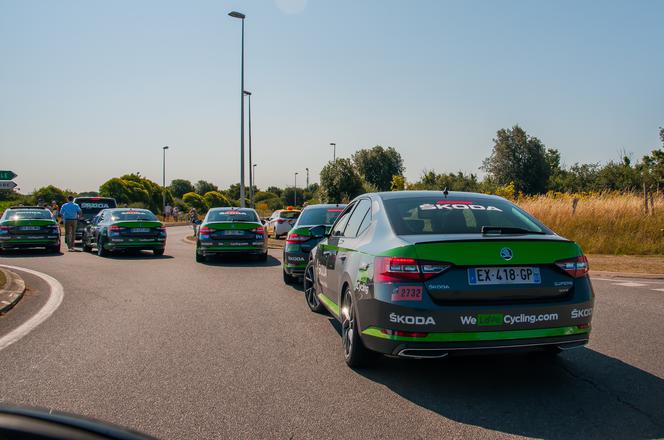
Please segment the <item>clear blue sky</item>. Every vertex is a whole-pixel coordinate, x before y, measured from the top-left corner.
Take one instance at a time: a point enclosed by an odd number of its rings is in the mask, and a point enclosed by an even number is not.
[[[556,2],[522,1],[449,2],[280,0],[246,1],[103,1],[0,0],[0,169],[14,169],[23,193],[49,183],[79,191],[94,190],[108,178],[135,171],[161,183],[161,145],[168,145],[167,178],[206,179],[224,187],[239,180],[239,100],[240,22],[225,15],[233,8],[246,13],[246,88],[253,92],[254,151],[258,186],[290,185],[297,170],[303,183],[304,167],[310,167],[313,182],[332,153],[329,142],[336,142],[338,156],[348,156],[357,149],[378,144],[397,147],[404,157],[408,180],[416,180],[423,170],[477,172],[497,129],[518,123],[550,147],[559,148],[565,163],[607,161],[624,149],[638,158],[658,145],[658,126],[664,125],[664,2]]]

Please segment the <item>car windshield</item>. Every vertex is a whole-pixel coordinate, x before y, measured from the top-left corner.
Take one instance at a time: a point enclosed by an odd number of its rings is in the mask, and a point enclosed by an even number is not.
[[[47,210],[43,209],[24,209],[26,210],[21,209],[19,210],[8,210],[6,217],[7,220],[12,220],[35,219],[45,219],[49,220],[53,219],[51,212]]]
[[[114,211],[111,216],[113,221],[156,221],[158,220],[154,214],[150,211],[138,210],[127,210],[125,211]]]
[[[336,219],[346,206],[344,205],[340,205],[337,207],[311,207],[303,210],[298,220],[298,225],[332,225]]]
[[[431,196],[427,197],[397,198],[384,200],[386,211],[396,235],[443,234],[475,234],[491,232],[500,233],[502,227],[507,232],[533,233],[537,234],[552,233],[546,227],[517,207],[509,202],[498,199],[478,198],[462,196],[448,199],[442,197]]]
[[[83,215],[88,216],[95,215],[103,209],[115,208],[116,204],[114,199],[92,198],[86,199],[78,198],[74,201],[81,209]]]
[[[256,214],[253,210],[241,209],[230,209],[228,210],[219,210],[211,211],[208,215],[207,222],[258,222],[259,220]]]
[[[279,215],[280,218],[290,219],[294,219],[298,218],[301,212],[302,211],[281,211]]]

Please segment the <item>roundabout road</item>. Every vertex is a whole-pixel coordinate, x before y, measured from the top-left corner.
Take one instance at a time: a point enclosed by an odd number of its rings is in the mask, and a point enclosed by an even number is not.
[[[594,279],[597,296],[591,344],[586,348],[568,352],[553,360],[531,355],[476,356],[435,361],[405,361],[384,358],[373,370],[352,371],[344,365],[338,330],[327,317],[309,313],[300,290],[282,284],[279,251],[273,249],[267,262],[222,260],[208,264],[195,264],[192,244],[183,241],[189,227],[170,228],[166,256],[154,257],[150,254],[104,258],[80,252],[50,257],[39,252],[2,254],[0,263],[40,271],[57,279],[64,288],[64,300],[55,313],[15,343],[0,351],[0,403],[5,404],[32,405],[90,416],[136,429],[165,439],[214,438],[485,438],[520,436],[552,438],[664,438],[664,282]],[[48,287],[26,274],[32,290],[15,310],[0,318],[0,339],[38,311],[49,300]]]

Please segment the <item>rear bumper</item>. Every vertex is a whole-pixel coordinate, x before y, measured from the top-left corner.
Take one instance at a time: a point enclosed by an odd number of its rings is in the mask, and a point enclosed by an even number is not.
[[[283,268],[285,273],[294,276],[301,276],[303,275],[307,265],[309,257],[309,252],[290,252],[284,251]]]
[[[111,239],[110,241],[104,242],[104,248],[108,250],[133,249],[147,250],[158,249],[165,249],[166,240],[165,238],[161,240],[157,239],[148,241],[134,241],[124,240],[120,241],[115,239]]]
[[[44,239],[6,239],[0,240],[0,249],[19,249],[56,246],[60,245],[60,238],[46,238]]]
[[[196,251],[199,255],[206,256],[214,255],[233,254],[261,255],[267,253],[268,249],[266,242],[259,246],[221,246],[209,245],[205,246],[201,245],[197,245]]]

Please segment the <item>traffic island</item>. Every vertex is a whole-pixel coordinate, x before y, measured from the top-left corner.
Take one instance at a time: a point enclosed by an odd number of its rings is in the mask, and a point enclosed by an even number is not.
[[[16,273],[0,267],[0,282],[3,286],[0,290],[0,314],[5,313],[15,306],[17,302],[21,299],[26,289],[24,280]],[[1,283],[3,279],[5,283]]]

